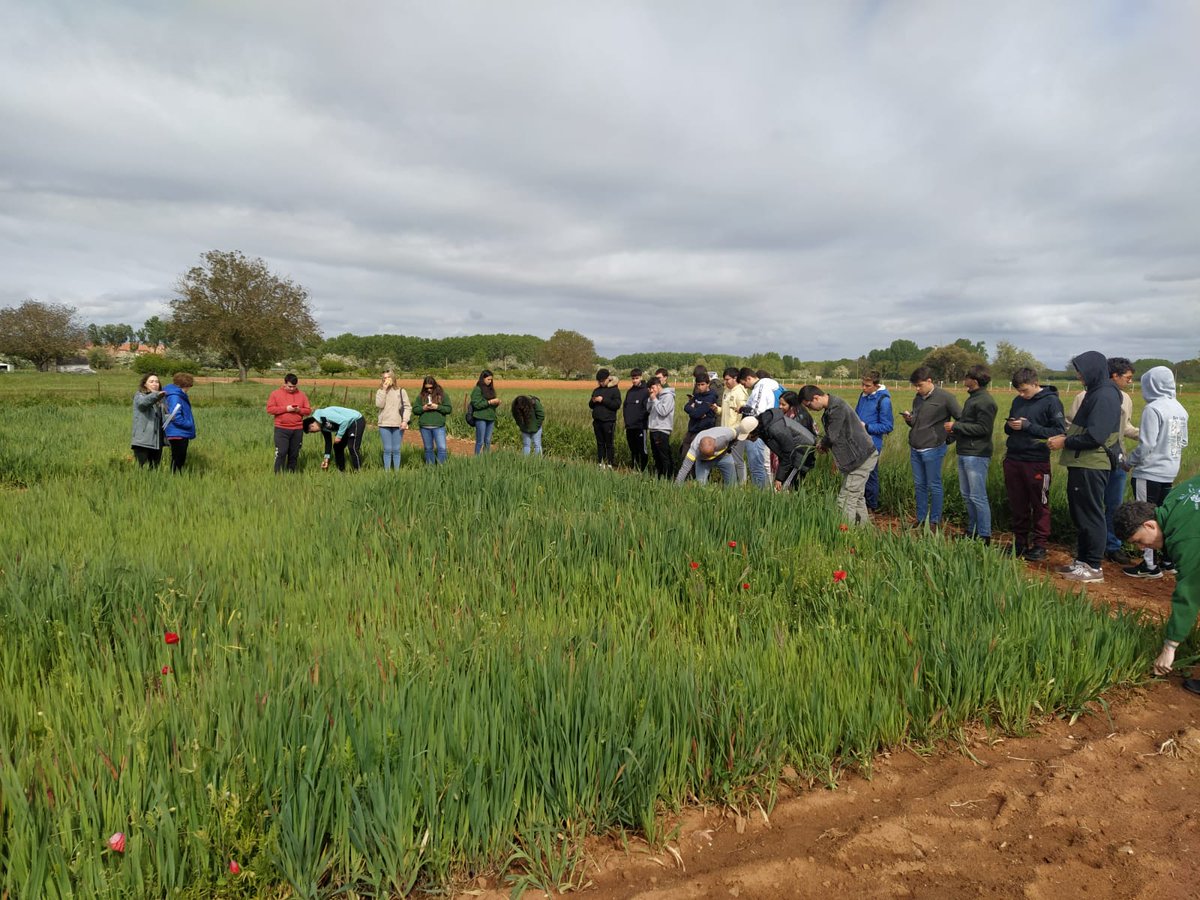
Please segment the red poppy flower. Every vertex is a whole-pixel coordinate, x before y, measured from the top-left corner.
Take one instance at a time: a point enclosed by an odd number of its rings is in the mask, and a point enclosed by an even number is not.
[[[166,675],[170,674],[171,670],[169,666],[163,666],[161,670],[161,674]]]
[[[240,868],[239,864],[235,861],[231,860],[229,864],[229,869],[230,873],[236,875],[240,873]]]
[[[840,582],[845,580],[847,576],[847,572],[843,570],[836,570],[833,574],[833,580],[836,582]]]
[[[699,563],[697,562],[693,561],[689,563],[690,568],[694,569],[698,569],[699,567]]]
[[[178,634],[174,632],[168,631],[164,633],[164,640],[166,644],[171,645],[178,644],[180,639]]]
[[[745,590],[749,590],[751,585],[747,582],[742,584],[742,589]]]
[[[838,525],[839,531],[845,532],[849,530],[849,525],[842,523]]]
[[[107,843],[109,848],[116,853],[124,853],[126,844],[126,838],[124,833],[116,832],[109,837]]]
[[[736,548],[737,546],[737,542],[735,541],[729,541],[727,545],[731,548]]]

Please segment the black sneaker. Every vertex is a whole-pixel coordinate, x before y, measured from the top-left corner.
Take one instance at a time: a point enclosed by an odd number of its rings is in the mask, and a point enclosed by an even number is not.
[[[1156,579],[1161,578],[1163,574],[1160,568],[1147,566],[1144,560],[1137,565],[1138,566],[1122,568],[1122,572],[1126,575],[1131,577],[1147,579]]]
[[[1133,563],[1133,559],[1123,548],[1105,552],[1105,558],[1119,565],[1127,566]]]
[[[1176,572],[1176,565],[1172,560],[1162,559],[1158,568],[1164,573],[1174,575]]]
[[[1044,561],[1048,555],[1047,550],[1043,547],[1031,547],[1025,551],[1024,556],[1025,560],[1033,562]]]
[[[1189,678],[1191,679],[1186,679],[1181,683],[1184,689],[1195,694],[1200,695],[1200,678]]]

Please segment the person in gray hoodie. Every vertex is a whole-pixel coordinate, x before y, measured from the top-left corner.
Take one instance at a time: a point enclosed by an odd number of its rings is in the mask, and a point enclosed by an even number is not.
[[[1156,366],[1144,373],[1140,379],[1145,404],[1139,424],[1139,443],[1126,460],[1125,468],[1131,475],[1135,500],[1148,502],[1155,507],[1161,507],[1179,472],[1183,449],[1188,445],[1188,412],[1177,400],[1173,373],[1166,366]],[[1160,555],[1157,561],[1154,548],[1143,550],[1143,559],[1135,566],[1123,568],[1123,573],[1131,577],[1160,578],[1164,571],[1174,571],[1174,564],[1170,559]]]
[[[669,386],[667,370],[661,368],[656,371],[655,378],[651,380],[648,404],[648,427],[651,449],[654,462],[656,475],[661,478],[671,478],[673,474],[673,462],[670,442],[675,411],[675,391]]]

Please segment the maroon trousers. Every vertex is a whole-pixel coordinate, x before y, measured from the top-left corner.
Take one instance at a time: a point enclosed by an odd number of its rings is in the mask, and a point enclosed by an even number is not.
[[[1026,461],[1007,459],[1003,460],[1003,471],[1011,518],[1011,524],[1015,545],[1019,548],[1045,548],[1050,532],[1050,514],[1049,497],[1051,478],[1051,463],[1047,461]]]

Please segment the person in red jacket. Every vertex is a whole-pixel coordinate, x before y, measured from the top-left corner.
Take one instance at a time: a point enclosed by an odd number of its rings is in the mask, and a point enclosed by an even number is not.
[[[292,472],[296,470],[303,439],[303,420],[313,412],[308,399],[298,388],[298,377],[289,372],[284,378],[283,385],[272,392],[267,401],[267,412],[275,418],[274,439],[275,453],[274,472],[280,474],[286,464],[287,470]]]

